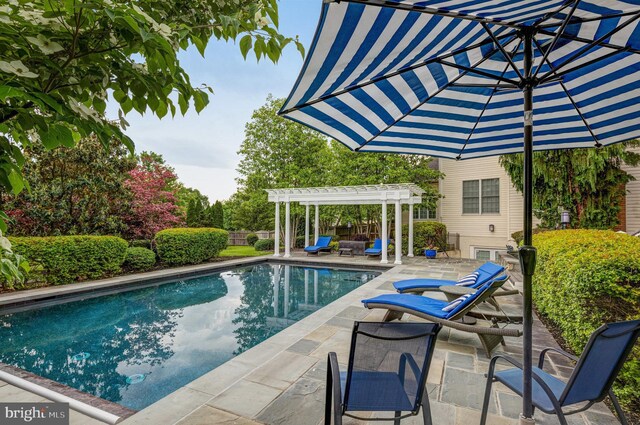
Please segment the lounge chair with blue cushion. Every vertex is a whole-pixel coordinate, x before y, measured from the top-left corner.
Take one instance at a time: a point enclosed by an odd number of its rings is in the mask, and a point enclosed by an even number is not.
[[[412,294],[385,294],[373,298],[362,300],[365,307],[370,309],[379,308],[388,310],[390,314],[385,317],[385,321],[401,318],[403,313],[407,313],[441,325],[468,332],[477,334],[489,357],[494,348],[499,344],[504,342],[503,336],[511,336],[518,337],[523,334],[518,328],[499,328],[496,321],[504,320],[511,321],[511,318],[497,314],[490,317],[486,311],[479,313],[474,311],[478,306],[492,297],[495,291],[499,289],[509,278],[505,275],[501,275],[484,284],[474,292],[466,294],[450,302]],[[474,325],[458,321],[466,315],[479,319],[492,320]]]
[[[325,425],[341,425],[343,415],[369,421],[369,417],[356,416],[355,412],[389,412],[386,416],[376,417],[375,421],[388,420],[400,425],[401,419],[417,415],[422,408],[423,423],[432,425],[428,393],[426,389],[426,380],[438,333],[441,329],[441,325],[430,323],[391,323],[355,322],[352,335],[347,370],[341,373],[336,353],[332,352],[328,354],[327,380],[325,406]]]
[[[627,421],[611,388],[617,375],[631,351],[640,333],[640,320],[629,321],[606,324],[594,331],[586,345],[580,358],[555,348],[548,348],[541,351],[538,366],[533,368],[532,373],[533,382],[532,393],[533,406],[549,414],[556,414],[561,425],[567,425],[565,416],[586,410],[596,403],[609,396],[621,423],[626,425]],[[521,363],[510,357],[500,355],[492,358],[489,367],[481,420],[481,425],[486,423],[492,383],[498,381],[522,397],[523,376]],[[577,362],[575,368],[566,383],[543,370],[545,354],[553,352]],[[512,364],[514,368],[495,371],[496,362],[501,359]]]
[[[380,238],[376,238],[372,247],[365,250],[364,254],[368,256],[380,256],[382,253],[382,241]]]
[[[308,256],[310,253],[314,254],[318,254],[322,251],[327,251],[331,252],[331,248],[330,245],[332,238],[331,236],[320,236],[317,240],[315,245],[305,247],[304,250]]]
[[[427,291],[436,291],[442,286],[458,285],[467,286],[474,288],[478,288],[505,271],[504,267],[492,262],[486,262],[469,275],[465,276],[457,281],[450,280],[422,278],[402,280],[393,283],[394,288],[400,293],[414,293],[421,294]]]

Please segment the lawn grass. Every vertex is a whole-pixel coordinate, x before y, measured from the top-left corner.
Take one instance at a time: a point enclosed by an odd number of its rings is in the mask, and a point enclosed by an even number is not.
[[[219,257],[251,257],[264,255],[271,254],[271,251],[256,251],[253,246],[230,246],[224,250],[220,252]]]

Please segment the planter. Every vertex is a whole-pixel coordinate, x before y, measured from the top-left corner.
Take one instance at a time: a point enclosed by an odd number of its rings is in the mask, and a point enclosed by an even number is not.
[[[436,258],[437,252],[437,250],[431,249],[427,249],[423,252],[425,252],[425,257],[431,259],[432,259]]]

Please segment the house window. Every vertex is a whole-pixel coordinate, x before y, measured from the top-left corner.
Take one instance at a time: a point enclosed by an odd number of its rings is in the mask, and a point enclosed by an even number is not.
[[[495,261],[499,259],[499,255],[500,251],[504,251],[504,249],[492,248],[481,248],[471,247],[471,254],[472,258],[483,261]]]
[[[435,220],[436,218],[436,212],[434,208],[434,210],[423,207],[414,207],[413,213],[413,217],[414,219],[423,220]]]
[[[463,181],[463,214],[479,214],[500,213],[499,178],[490,179]]]

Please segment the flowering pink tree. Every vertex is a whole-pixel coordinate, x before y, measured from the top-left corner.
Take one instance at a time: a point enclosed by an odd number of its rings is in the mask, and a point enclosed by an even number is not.
[[[166,228],[182,225],[183,221],[179,208],[176,203],[175,190],[173,186],[177,178],[173,170],[155,155],[143,153],[140,157],[137,166],[129,172],[129,177],[125,184],[133,195],[130,213],[124,217],[125,221],[129,228],[128,232],[131,239],[152,239],[157,232]]]

